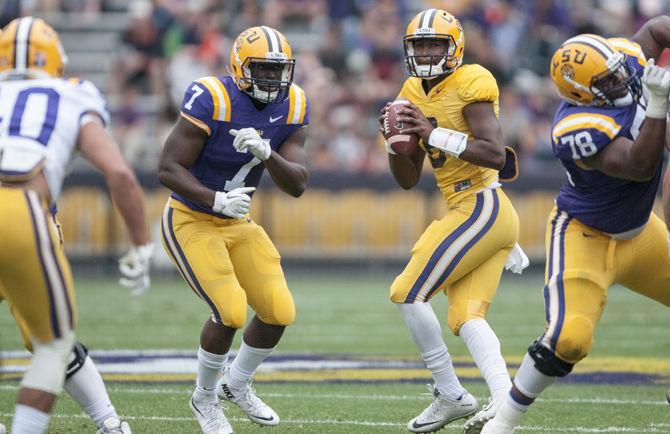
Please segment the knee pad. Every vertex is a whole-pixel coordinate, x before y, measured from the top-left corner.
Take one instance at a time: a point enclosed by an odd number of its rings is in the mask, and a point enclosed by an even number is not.
[[[557,342],[555,346],[555,351],[561,358],[574,364],[585,358],[589,352],[592,345],[594,327],[591,321],[587,318],[580,316],[576,316],[571,318],[567,318],[564,324]]]
[[[70,378],[82,368],[88,355],[88,350],[82,343],[77,341],[74,345],[69,357],[69,362],[66,369],[66,380]]]
[[[545,347],[540,342],[536,341],[528,348],[528,353],[535,363],[535,366],[542,374],[553,377],[564,377],[568,375],[573,368],[574,364],[566,362],[558,358],[555,354]]]
[[[292,297],[287,288],[286,290],[276,292],[273,297],[272,305],[264,308],[257,311],[258,318],[264,323],[279,326],[287,326],[291,324],[295,321],[295,305]]]
[[[43,391],[57,395],[62,391],[65,378],[65,370],[67,366],[68,357],[72,350],[75,340],[74,333],[69,334],[48,343],[42,343],[37,341],[33,342],[33,356],[30,367],[24,376],[21,382],[21,387],[25,387]]]

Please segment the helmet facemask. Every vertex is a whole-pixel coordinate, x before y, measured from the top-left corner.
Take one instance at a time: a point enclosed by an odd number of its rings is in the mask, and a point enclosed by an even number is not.
[[[433,79],[441,75],[453,72],[461,63],[459,59],[455,56],[456,45],[451,35],[444,34],[444,35],[427,34],[425,35],[415,35],[407,36],[403,39],[405,55],[405,62],[409,75],[425,79]],[[420,41],[427,43],[432,40],[438,40],[446,42],[444,54],[425,54],[419,55],[415,54],[415,44]],[[423,63],[419,60],[429,59],[429,63]]]
[[[616,53],[607,60],[608,69],[592,78],[589,89],[594,96],[594,105],[606,105],[618,107],[622,107],[630,105],[638,100],[642,92],[642,88],[640,78],[634,70],[627,65],[626,56],[622,53]]]
[[[288,97],[289,91],[293,78],[295,59],[287,59],[286,56],[270,52],[267,56],[276,55],[271,58],[248,57],[242,66],[242,82],[246,92],[254,98],[264,103],[277,102],[283,101]]]

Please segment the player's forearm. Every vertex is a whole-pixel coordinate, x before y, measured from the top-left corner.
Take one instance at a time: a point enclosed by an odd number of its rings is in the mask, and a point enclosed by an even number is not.
[[[647,180],[652,178],[656,173],[658,166],[661,162],[665,145],[666,124],[664,119],[655,119],[647,117],[645,120],[638,136],[629,149],[628,156],[629,166],[631,171],[642,180]]]
[[[459,155],[459,159],[463,160],[475,165],[497,170],[501,170],[504,166],[506,157],[505,154],[504,147],[486,140],[475,139],[468,142],[466,149]]]
[[[393,155],[389,154],[389,163],[390,169],[396,181],[402,188],[407,190],[410,189],[417,184],[420,178],[421,172],[410,158],[402,155]]]
[[[184,167],[177,163],[168,164],[161,162],[158,173],[158,177],[161,184],[172,191],[187,199],[201,204],[210,208],[214,205],[214,201],[216,193],[215,191],[205,186],[199,181]]]
[[[670,17],[665,15],[655,17],[648,21],[633,39],[637,41],[641,46],[647,58],[658,58],[665,47],[666,48],[670,48]]]
[[[144,200],[142,190],[131,170],[120,174],[108,180],[108,186],[113,202],[123,218],[129,233],[130,241],[137,246],[148,244],[150,240],[149,232],[146,224]]]
[[[299,163],[292,162],[285,159],[275,152],[265,163],[266,168],[270,174],[276,186],[283,191],[294,197],[298,197],[302,195],[306,188],[308,176],[308,169]]]

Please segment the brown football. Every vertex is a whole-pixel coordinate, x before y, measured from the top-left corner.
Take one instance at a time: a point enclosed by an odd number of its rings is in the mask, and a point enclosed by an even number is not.
[[[383,135],[386,140],[389,144],[392,150],[398,154],[407,155],[411,155],[418,149],[419,137],[416,133],[406,134],[402,132],[403,127],[403,123],[397,120],[398,115],[397,110],[409,101],[402,99],[397,99],[390,105],[384,120]]]

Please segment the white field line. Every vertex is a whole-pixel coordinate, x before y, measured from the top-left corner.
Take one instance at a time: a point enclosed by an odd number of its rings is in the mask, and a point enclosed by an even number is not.
[[[618,433],[622,432],[647,433],[670,433],[670,431],[657,429],[652,426],[648,429],[642,428],[645,431],[640,431],[641,428],[636,427],[611,426],[606,428],[568,427],[526,426],[519,426],[517,429],[521,431],[540,432],[556,432],[560,433],[569,432],[607,433],[612,432]],[[338,425],[378,427],[405,427],[405,423],[378,421],[354,420],[322,419],[283,419],[281,423],[288,424]],[[137,416],[121,415],[120,417],[127,420],[164,421],[171,422],[195,422],[195,419],[190,417],[176,417],[147,415]],[[57,413],[50,416],[54,418],[65,419],[89,419],[86,415],[79,413],[65,414]],[[453,431],[461,431],[462,427],[458,425],[446,426],[445,429]],[[233,417],[229,419],[235,422],[251,422],[246,418]],[[4,418],[12,417],[12,414],[3,412],[0,416]]]
[[[263,397],[284,398],[309,398],[313,399],[372,400],[401,401],[407,400],[414,401],[423,401],[429,398],[421,394],[413,395],[354,394],[311,394],[307,395],[303,394],[281,393],[266,392],[260,393]],[[663,400],[654,401],[650,400],[628,400],[597,398],[538,398],[537,402],[555,403],[609,405],[637,405],[668,406],[667,401]],[[139,394],[189,395],[193,392],[192,388],[149,388],[125,387],[117,385],[107,387],[108,391],[120,393]],[[18,385],[4,385],[0,384],[0,390],[18,390]],[[483,401],[489,398],[481,396],[476,398]],[[670,428],[670,423],[666,425]]]

